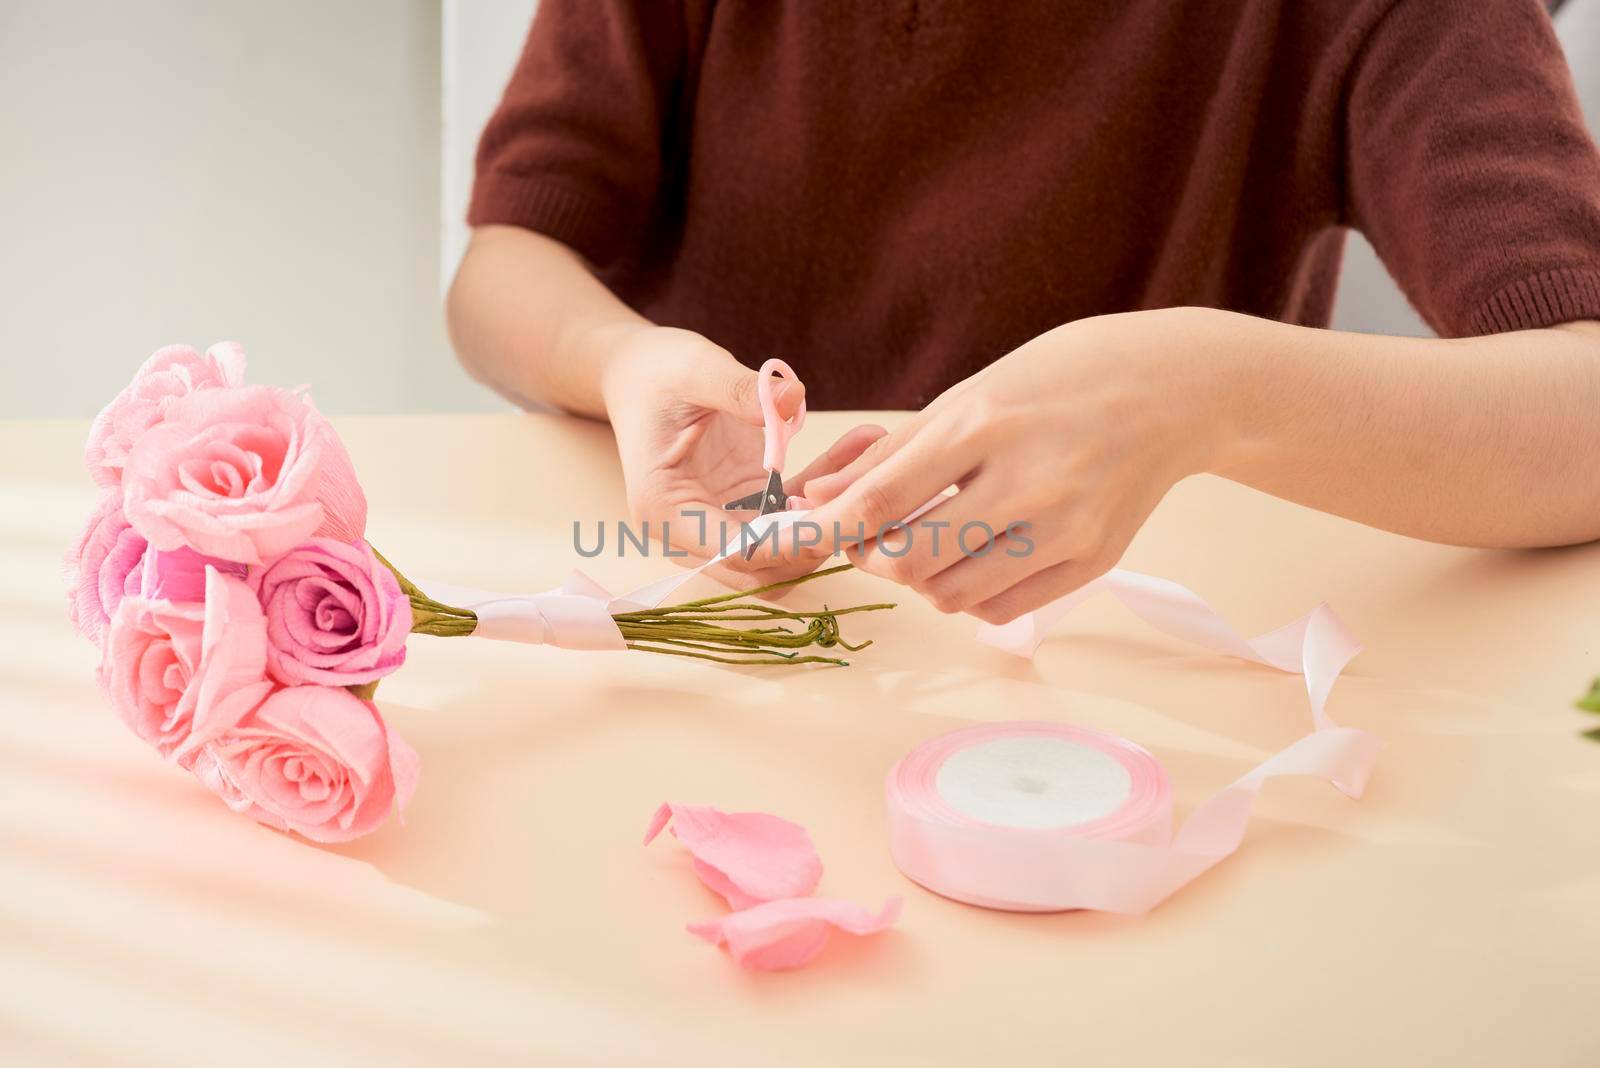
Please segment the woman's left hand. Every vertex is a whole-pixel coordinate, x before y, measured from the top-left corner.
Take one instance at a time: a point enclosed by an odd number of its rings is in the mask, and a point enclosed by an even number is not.
[[[1003,623],[1076,589],[1113,566],[1157,503],[1177,480],[1209,468],[1231,438],[1232,372],[1226,346],[1211,343],[1215,313],[1205,309],[1169,309],[1090,318],[1049,331],[951,389],[841,470],[805,484],[804,495],[818,505],[811,517],[827,535],[865,536],[848,554],[861,569],[909,586],[944,612],[968,612],[990,623]],[[952,484],[960,490],[905,527],[897,523]]]

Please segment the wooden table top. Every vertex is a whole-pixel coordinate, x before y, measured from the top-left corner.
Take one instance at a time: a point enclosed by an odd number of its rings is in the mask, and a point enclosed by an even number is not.
[[[91,679],[97,654],[68,630],[58,561],[95,495],[79,463],[84,423],[5,423],[0,437],[0,1060],[52,1063],[519,1063],[802,1064],[1600,1064],[1600,750],[1570,702],[1600,667],[1600,547],[1493,553],[1435,546],[1363,528],[1206,477],[1177,486],[1133,545],[1123,565],[1188,584],[1248,634],[1278,626],[1326,599],[1368,646],[1334,690],[1329,713],[1387,742],[1366,798],[1354,803],[1320,782],[1269,783],[1241,851],[1143,919],[1088,913],[1019,916],[953,904],[906,882],[888,857],[881,795],[884,772],[918,741],[968,723],[1021,718],[1065,719],[1135,738],[1167,765],[1183,812],[1308,727],[1301,679],[1182,648],[1102,597],[1071,615],[1030,663],[975,644],[971,619],[942,616],[906,592],[859,573],[828,577],[797,600],[900,600],[896,611],[851,621],[850,633],[876,639],[847,669],[734,669],[641,653],[580,653],[483,641],[413,637],[407,666],[382,684],[380,707],[423,757],[422,783],[405,820],[348,846],[319,847],[235,817],[181,771],[163,764],[116,720]],[[336,419],[370,496],[369,540],[410,574],[511,591],[549,589],[576,564],[616,591],[666,573],[670,560],[576,556],[571,525],[622,518],[622,484],[605,426],[542,415]],[[905,895],[901,924],[878,939],[837,938],[812,966],[787,974],[747,974],[682,926],[722,911],[670,839],[638,846],[651,812],[664,800],[777,813],[809,827],[827,869],[819,892],[872,904]],[[802,459],[843,428],[848,415],[815,413],[793,450]]]

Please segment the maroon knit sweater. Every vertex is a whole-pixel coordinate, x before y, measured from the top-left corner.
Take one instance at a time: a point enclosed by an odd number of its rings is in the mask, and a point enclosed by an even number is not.
[[[813,407],[915,407],[1045,330],[1081,316],[1176,305],[1204,305],[1319,326],[1328,322],[1345,227],[1367,234],[1417,310],[1440,334],[1462,336],[1600,317],[1600,157],[1585,130],[1562,53],[1537,0],[640,0],[542,0],[523,56],[481,141],[470,223],[527,226],[582,252],[621,298],[655,322],[699,331],[751,364],[780,355],[801,374]]]

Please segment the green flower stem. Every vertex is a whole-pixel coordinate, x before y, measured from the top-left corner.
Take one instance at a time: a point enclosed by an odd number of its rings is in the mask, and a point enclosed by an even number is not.
[[[735,664],[779,665],[817,663],[847,667],[848,661],[832,657],[804,655],[787,650],[840,647],[854,653],[872,644],[870,640],[852,645],[840,636],[838,616],[894,608],[890,602],[808,612],[788,611],[744,600],[851,569],[853,565],[844,564],[780,582],[669,606],[612,614],[628,649]],[[447,605],[428,596],[374,549],[374,556],[393,573],[410,602],[413,615],[412,632],[447,637],[469,636],[477,628],[477,615],[470,609]],[[730,621],[776,624],[764,627],[729,627]]]
[[[819,578],[853,569],[854,565],[844,564],[820,570],[795,578],[747,590],[736,591],[665,608],[642,610],[640,614],[651,612],[667,612],[722,603],[735,600],[742,597],[754,596],[780,589],[793,587]],[[769,606],[755,606],[762,609]]]
[[[615,613],[612,618],[629,622],[648,623],[656,619],[708,621],[719,620],[749,621],[798,620],[824,616],[831,617],[866,611],[886,610],[896,606],[892,603],[879,603],[838,609],[825,608],[819,612],[790,612],[771,610],[757,613],[749,610],[758,606],[731,606],[727,612],[705,611],[687,606],[671,606],[646,613]],[[750,614],[733,614],[737,611],[750,611]]]
[[[368,542],[368,546],[377,560],[394,575],[401,590],[414,599],[424,597],[421,590],[413,583],[380,552]]]
[[[726,664],[739,665],[760,665],[777,666],[812,663],[828,664],[834,666],[848,666],[849,662],[844,660],[817,656],[800,656],[761,658],[752,657],[744,658],[721,656],[710,653],[673,648],[662,648],[629,642],[627,648],[663,654],[685,656]]]

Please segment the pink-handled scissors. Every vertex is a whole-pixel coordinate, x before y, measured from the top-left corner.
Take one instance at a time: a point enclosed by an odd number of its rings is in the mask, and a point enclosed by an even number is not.
[[[765,361],[759,369],[757,391],[764,422],[764,443],[763,466],[770,474],[765,488],[725,504],[727,510],[756,510],[759,516],[784,510],[789,503],[781,475],[790,438],[805,424],[806,408],[803,399],[797,412],[787,421],[780,418],[773,393],[773,379],[778,376],[798,383],[798,377],[783,360],[772,358]]]

